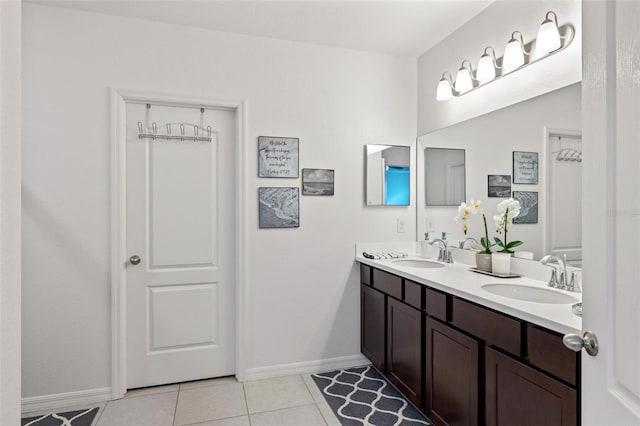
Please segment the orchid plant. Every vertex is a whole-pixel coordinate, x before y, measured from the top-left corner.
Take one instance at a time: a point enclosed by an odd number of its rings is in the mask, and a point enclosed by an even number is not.
[[[456,223],[460,224],[465,235],[467,235],[471,215],[474,215],[481,211],[480,207],[481,203],[478,199],[474,201],[473,198],[468,205],[464,202],[462,202],[458,209],[458,214],[454,219]],[[482,215],[484,224],[485,236],[481,238],[480,243],[484,250],[479,251],[480,254],[491,254],[491,247],[495,244],[490,241],[488,235],[488,231],[486,217],[484,213]]]
[[[496,225],[496,232],[503,235],[503,239],[494,236],[495,244],[503,249],[498,252],[505,253],[513,253],[512,248],[522,245],[524,242],[515,240],[508,243],[507,235],[508,231],[508,224],[512,223],[513,219],[520,214],[520,202],[511,198],[499,203],[497,207],[498,214],[493,217]]]

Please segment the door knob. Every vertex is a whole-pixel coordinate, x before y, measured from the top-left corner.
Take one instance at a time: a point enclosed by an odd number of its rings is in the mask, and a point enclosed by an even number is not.
[[[598,341],[596,335],[591,331],[586,331],[582,338],[578,335],[574,334],[568,334],[563,337],[563,342],[566,347],[578,353],[583,347],[588,354],[592,356],[596,356],[598,352],[599,348]]]
[[[138,265],[141,261],[141,260],[140,256],[136,255],[134,255],[130,257],[129,262],[134,265]]]

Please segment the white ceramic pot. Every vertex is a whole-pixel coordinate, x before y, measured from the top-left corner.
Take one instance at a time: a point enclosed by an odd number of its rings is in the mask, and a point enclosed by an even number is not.
[[[492,253],[491,263],[492,265],[492,272],[496,274],[506,275],[510,274],[511,253]]]

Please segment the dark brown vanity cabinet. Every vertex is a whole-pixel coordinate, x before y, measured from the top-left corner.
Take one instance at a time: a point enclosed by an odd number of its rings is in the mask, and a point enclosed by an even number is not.
[[[494,426],[527,425],[563,426],[579,424],[580,355],[564,348],[560,334],[491,309],[361,263],[361,352],[409,399],[438,425],[481,425]]]
[[[386,302],[384,294],[362,283],[361,288],[361,351],[372,363],[376,368],[382,372],[386,372],[386,364],[385,360],[386,352],[386,346],[385,342],[386,336]]]
[[[425,404],[426,414],[435,422],[442,424],[466,426],[474,426],[478,424],[479,388],[478,376],[479,362],[479,341],[474,339],[435,319],[428,317],[426,321],[425,334],[425,371],[426,375],[425,388]]]
[[[486,348],[486,363],[485,394],[486,422],[487,426],[509,426],[513,425],[528,426],[551,425],[572,426],[577,424],[577,397],[576,389],[566,385],[529,366],[491,348]]]
[[[387,303],[387,376],[396,387],[418,407],[422,402],[422,389],[421,382],[422,378],[421,359],[422,353],[421,349],[422,315],[420,311],[404,303],[389,297]]]

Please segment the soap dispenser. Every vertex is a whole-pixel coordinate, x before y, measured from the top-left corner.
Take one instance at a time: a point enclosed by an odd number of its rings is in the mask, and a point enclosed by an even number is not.
[[[420,253],[421,257],[426,258],[430,258],[431,256],[431,247],[432,247],[429,241],[429,232],[427,232],[423,235],[425,235],[425,239],[420,242]]]

